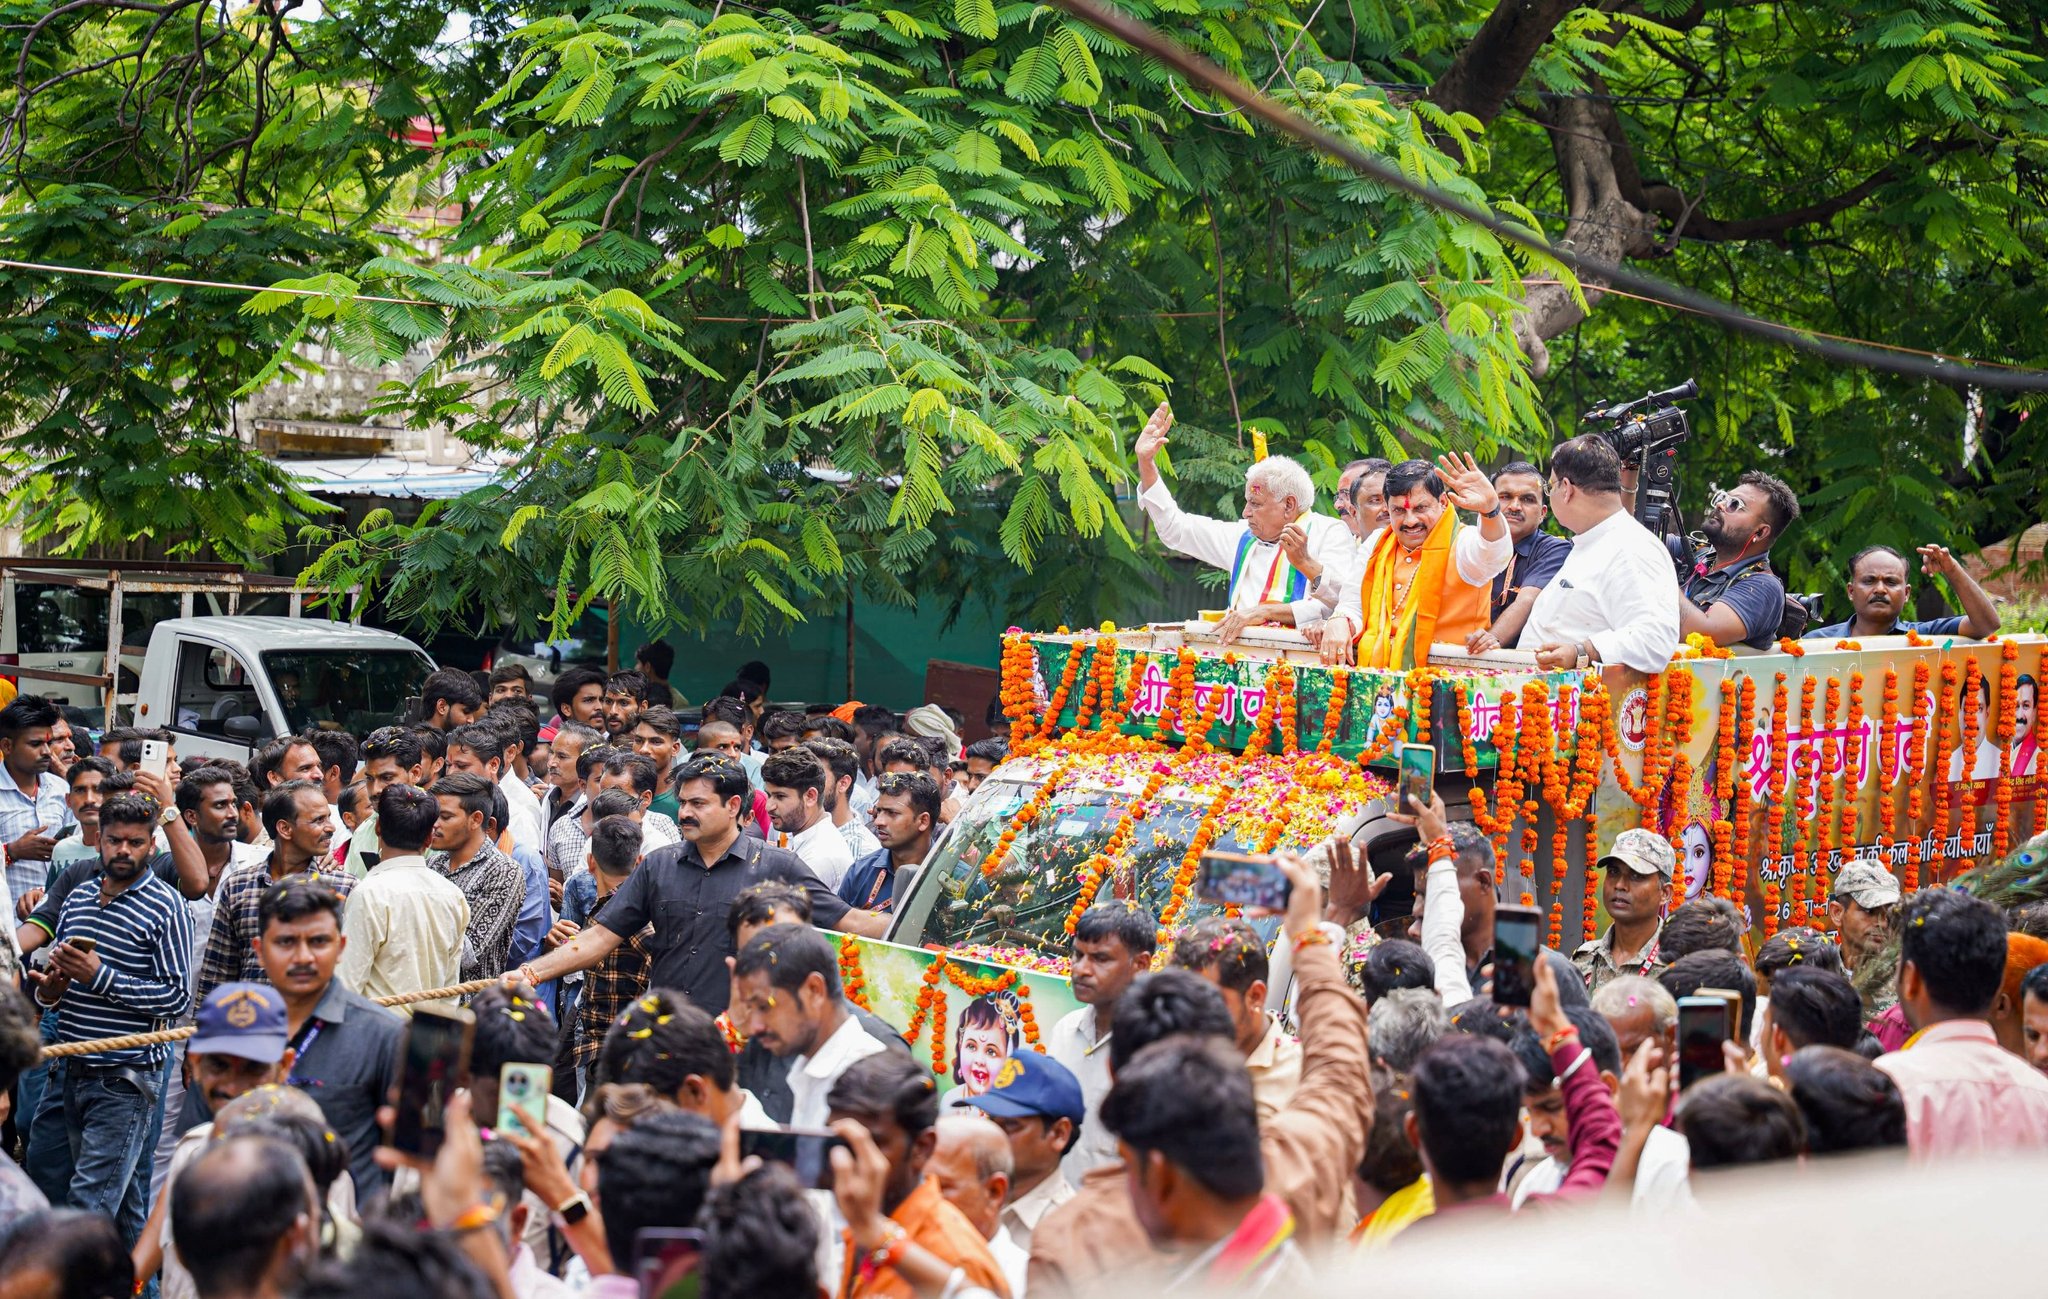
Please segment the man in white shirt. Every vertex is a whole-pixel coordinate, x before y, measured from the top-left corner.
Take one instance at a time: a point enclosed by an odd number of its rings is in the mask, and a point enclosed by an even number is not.
[[[826,768],[828,785],[821,795],[821,804],[847,845],[853,861],[857,861],[880,848],[881,844],[864,816],[855,812],[852,802],[852,792],[861,775],[859,755],[852,745],[844,741],[821,736],[802,742],[800,747],[812,752]]]
[[[414,786],[396,785],[386,789],[377,802],[379,861],[353,890],[344,918],[345,946],[337,973],[340,980],[363,996],[377,998],[459,983],[461,948],[471,915],[467,899],[455,882],[428,866],[423,854],[439,815],[438,800]]]
[[[1671,557],[1663,544],[1626,511],[1621,496],[1619,459],[1603,436],[1589,433],[1558,446],[1551,459],[1549,490],[1551,513],[1574,537],[1572,550],[1554,579],[1538,595],[1520,635],[1519,647],[1534,651],[1538,666],[1546,671],[1617,663],[1647,674],[1664,671],[1680,644],[1679,589]],[[1468,650],[1485,653],[1499,646],[1490,633],[1481,632],[1468,640]]]
[[[761,931],[740,948],[733,962],[733,999],[730,1009],[736,1029],[777,1057],[795,1057],[787,1082],[793,1095],[792,1126],[823,1127],[830,1116],[829,1092],[842,1073],[858,1061],[887,1049],[851,1012],[843,994],[835,948],[819,931],[807,925],[779,924]]]
[[[1118,1160],[1116,1137],[1098,1121],[1100,1104],[1110,1088],[1109,1045],[1114,1029],[1115,1002],[1150,967],[1157,946],[1157,920],[1147,909],[1127,901],[1113,901],[1090,907],[1075,924],[1069,986],[1082,1007],[1055,1023],[1047,1040],[1048,1053],[1078,1080],[1086,1104],[1080,1139],[1061,1162],[1068,1181],[1077,1183],[1091,1169]]]
[[[505,761],[505,753],[518,742],[511,730],[488,718],[451,730],[447,741],[446,772],[474,774],[496,783],[507,794],[508,824],[515,845],[527,847],[538,856],[545,846],[539,831],[540,803]]]
[[[1570,1126],[1563,1093],[1549,1056],[1532,1030],[1518,1029],[1510,1044],[1527,1075],[1523,1101],[1530,1134],[1542,1143],[1546,1157],[1523,1169],[1523,1157],[1510,1167],[1503,1181],[1511,1190],[1511,1202],[1518,1211],[1529,1197],[1557,1193],[1570,1164]],[[1652,1125],[1637,1164],[1629,1201],[1637,1211],[1660,1212],[1689,1207],[1693,1202],[1688,1178],[1689,1148],[1686,1139],[1672,1128]],[[1622,1062],[1618,1041],[1606,1019],[1586,1005],[1567,1007],[1563,1013],[1579,1031],[1580,1043],[1591,1055],[1589,1062],[1611,1094],[1619,1092]]]
[[[1313,513],[1316,493],[1308,471],[1292,459],[1272,455],[1246,469],[1245,505],[1240,520],[1228,521],[1183,513],[1161,477],[1156,463],[1174,421],[1169,404],[1161,403],[1139,434],[1135,447],[1141,487],[1139,501],[1161,541],[1171,549],[1231,574],[1224,618],[1218,626],[1218,638],[1227,645],[1245,626],[1271,622],[1305,629],[1324,620],[1326,605],[1311,594],[1312,581],[1327,573],[1347,581],[1358,561],[1358,540],[1341,520]]]
[[[836,891],[853,861],[851,849],[823,805],[823,791],[834,778],[816,755],[800,746],[771,756],[763,764],[762,777],[770,818],[777,833],[776,845],[796,853],[828,888]]]

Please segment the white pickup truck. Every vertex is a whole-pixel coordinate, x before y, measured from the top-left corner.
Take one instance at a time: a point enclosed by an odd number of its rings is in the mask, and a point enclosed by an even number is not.
[[[165,728],[173,733],[179,755],[245,758],[250,750],[279,735],[330,727],[358,734],[405,720],[435,662],[413,642],[396,633],[315,618],[248,616],[201,617],[160,620],[150,634],[133,711],[133,725]]]

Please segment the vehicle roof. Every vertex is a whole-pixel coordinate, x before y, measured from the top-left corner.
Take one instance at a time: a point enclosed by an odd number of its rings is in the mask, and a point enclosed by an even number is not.
[[[406,650],[424,653],[413,641],[395,632],[329,620],[320,616],[297,618],[278,616],[198,616],[160,620],[154,625],[151,638],[181,634],[204,637],[253,656],[269,650],[367,649]]]

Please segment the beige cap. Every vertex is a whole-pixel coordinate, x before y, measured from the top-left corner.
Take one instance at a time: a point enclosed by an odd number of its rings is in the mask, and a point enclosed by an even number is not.
[[[1903,894],[1899,879],[1874,860],[1860,859],[1843,866],[1834,880],[1832,894],[1835,899],[1852,901],[1868,910],[1897,904]]]
[[[1667,839],[1647,829],[1636,828],[1622,831],[1598,863],[1601,869],[1608,869],[1611,863],[1619,863],[1638,875],[1657,874],[1668,880],[1675,875],[1676,856],[1672,846]]]

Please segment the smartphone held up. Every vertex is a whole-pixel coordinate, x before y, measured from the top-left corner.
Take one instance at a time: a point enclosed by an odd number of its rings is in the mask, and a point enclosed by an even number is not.
[[[1435,780],[1436,751],[1430,744],[1403,743],[1399,747],[1397,787],[1397,809],[1411,816],[1426,809],[1431,805]]]
[[[414,1012],[402,1045],[394,1099],[395,1117],[389,1136],[390,1146],[405,1154],[431,1160],[439,1151],[445,1134],[444,1110],[452,1095],[466,1083],[475,1024],[474,1015],[466,1009],[421,1007]]]
[[[1212,849],[1201,857],[1196,883],[1196,894],[1202,900],[1262,914],[1277,914],[1285,912],[1293,885],[1272,857]]]

